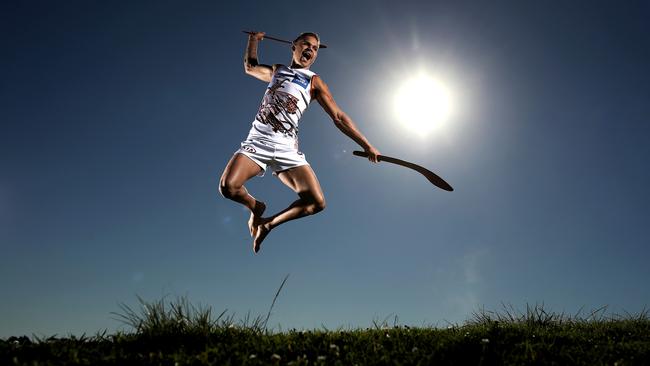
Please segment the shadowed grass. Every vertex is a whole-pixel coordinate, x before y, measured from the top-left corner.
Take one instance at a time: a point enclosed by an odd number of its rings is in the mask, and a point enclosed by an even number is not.
[[[124,303],[118,304],[123,313],[110,312],[118,318],[112,318],[132,327],[137,335],[148,336],[184,335],[190,334],[199,335],[207,335],[223,328],[232,328],[236,326],[256,333],[267,331],[267,325],[276,301],[289,276],[288,273],[284,278],[275,295],[267,313],[266,317],[258,316],[251,316],[250,312],[246,314],[244,318],[238,322],[234,322],[235,314],[227,315],[227,309],[222,312],[213,320],[211,307],[197,306],[192,305],[186,297],[176,297],[175,301],[166,302],[164,297],[158,301],[148,302],[136,295],[140,305],[139,311],[134,310]]]
[[[210,307],[192,306],[184,296],[168,302],[163,300],[148,302],[138,297],[140,305],[136,310],[121,304],[122,313],[113,313],[119,320],[133,328],[133,333],[99,334],[94,337],[46,338],[33,341],[26,337],[0,340],[0,365],[101,364],[176,365],[259,365],[274,364],[297,365],[432,365],[526,365],[645,365],[650,358],[650,322],[647,309],[636,315],[627,313],[622,316],[608,314],[605,307],[589,312],[571,315],[552,312],[537,304],[520,311],[509,304],[497,312],[479,308],[465,324],[452,324],[445,329],[430,327],[412,327],[398,324],[398,317],[392,315],[372,321],[373,328],[274,332],[266,327],[274,305],[287,278],[285,277],[265,317],[248,315],[236,322],[225,310],[214,317]]]
[[[211,307],[194,307],[186,297],[177,297],[175,301],[170,301],[167,306],[164,298],[152,302],[148,302],[137,296],[140,306],[139,312],[134,310],[126,304],[118,304],[123,313],[110,312],[118,318],[113,318],[133,328],[138,335],[155,336],[185,334],[209,334],[221,327],[231,325],[233,316],[226,316],[227,310],[223,311],[213,320]]]

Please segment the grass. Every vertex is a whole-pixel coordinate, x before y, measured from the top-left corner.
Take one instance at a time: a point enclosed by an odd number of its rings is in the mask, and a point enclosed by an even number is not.
[[[650,364],[650,321],[647,311],[621,316],[607,315],[606,308],[572,315],[550,312],[541,305],[527,306],[525,312],[506,305],[499,311],[477,310],[465,324],[444,328],[399,326],[397,317],[374,322],[374,328],[275,332],[266,327],[276,300],[286,280],[286,276],[265,316],[247,316],[237,321],[225,311],[214,316],[210,307],[195,307],[184,296],[168,302],[164,299],[148,302],[139,297],[140,307],[137,311],[123,304],[116,318],[132,328],[132,332],[108,335],[104,332],[91,337],[43,338],[13,337],[0,341],[0,365],[50,365],[69,364],[92,365],[268,365],[433,365],[645,365]]]

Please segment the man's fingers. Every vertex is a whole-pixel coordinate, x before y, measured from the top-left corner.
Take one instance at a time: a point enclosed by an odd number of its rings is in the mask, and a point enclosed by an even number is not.
[[[369,150],[369,156],[371,157],[371,161],[374,163],[378,163],[379,162],[379,158],[380,152],[375,148],[371,146]]]
[[[264,38],[265,34],[265,32],[249,31],[251,32],[247,32],[250,36],[258,40],[262,40]]]
[[[364,153],[366,154],[360,156],[362,156],[367,157],[369,161],[373,163],[377,163],[379,162],[380,152],[375,148],[371,146],[368,146],[370,147],[364,149]],[[356,154],[354,155],[360,155],[358,154],[354,153]]]
[[[354,151],[353,154],[358,156],[367,158],[370,162],[377,163],[381,161],[380,158],[381,156],[378,150],[374,149],[374,151],[371,151],[367,150],[363,152],[359,151]]]

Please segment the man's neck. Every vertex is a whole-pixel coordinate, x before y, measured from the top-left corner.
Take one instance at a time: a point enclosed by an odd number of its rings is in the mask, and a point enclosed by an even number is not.
[[[290,66],[290,68],[295,69],[302,69],[309,70],[309,67],[304,67],[295,63],[296,62],[292,62]]]

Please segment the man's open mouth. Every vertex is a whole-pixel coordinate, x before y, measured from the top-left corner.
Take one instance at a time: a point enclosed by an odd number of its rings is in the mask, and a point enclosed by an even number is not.
[[[309,61],[313,56],[314,55],[310,52],[306,51],[302,53],[301,58],[306,59],[304,60]]]

